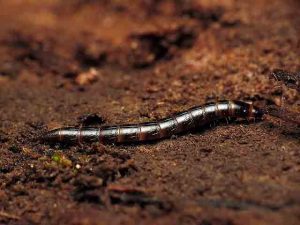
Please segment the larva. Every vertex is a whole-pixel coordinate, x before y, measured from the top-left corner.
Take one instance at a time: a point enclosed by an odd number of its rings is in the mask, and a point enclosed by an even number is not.
[[[263,115],[263,111],[246,102],[238,101],[218,101],[220,102],[206,104],[202,106],[197,106],[164,119],[152,122],[124,125],[101,126],[97,127],[63,127],[49,131],[41,137],[44,141],[52,143],[70,143],[77,144],[94,142],[107,143],[128,143],[133,142],[137,143],[147,141],[157,140],[169,137],[173,135],[190,131],[196,128],[222,118],[243,118],[247,119],[252,118],[261,118]]]

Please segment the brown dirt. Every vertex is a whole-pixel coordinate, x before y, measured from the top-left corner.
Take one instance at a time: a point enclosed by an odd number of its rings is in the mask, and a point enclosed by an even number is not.
[[[132,1],[84,0],[64,1],[37,0],[27,1],[0,1],[0,213],[0,222],[7,224],[192,224],[213,225],[300,224],[300,127],[269,117],[259,123],[238,123],[222,124],[194,133],[150,144],[119,146],[97,144],[71,147],[51,146],[32,141],[33,137],[48,129],[59,126],[77,124],[79,118],[92,113],[98,121],[104,120],[106,124],[138,122],[156,119],[190,107],[219,99],[232,99],[251,100],[256,104],[279,104],[280,92],[268,78],[268,74],[275,68],[296,72],[300,70],[300,4],[297,0],[214,1],[152,0]],[[285,107],[299,113],[299,94],[284,87]]]

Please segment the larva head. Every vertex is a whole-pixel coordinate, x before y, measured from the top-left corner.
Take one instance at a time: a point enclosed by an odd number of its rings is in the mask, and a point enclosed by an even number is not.
[[[253,105],[253,104],[240,101],[235,101],[236,106],[235,106],[238,116],[244,118],[256,118],[258,119],[262,118],[263,114],[264,114],[262,110],[254,106]]]
[[[261,119],[262,118],[264,114],[263,110],[253,106],[252,108],[251,115],[252,118],[256,118]]]

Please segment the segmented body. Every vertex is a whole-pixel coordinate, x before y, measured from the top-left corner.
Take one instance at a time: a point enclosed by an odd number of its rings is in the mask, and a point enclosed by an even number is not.
[[[191,131],[202,125],[208,124],[216,120],[224,118],[259,118],[264,114],[260,110],[256,108],[251,104],[240,101],[219,101],[221,102],[212,103],[191,108],[183,112],[178,113],[170,117],[157,121],[144,123],[125,125],[102,126],[96,127],[65,127],[49,131],[43,136],[43,140],[50,142],[67,143],[99,142],[104,143],[118,143],[139,142],[155,140],[169,137],[181,133]]]

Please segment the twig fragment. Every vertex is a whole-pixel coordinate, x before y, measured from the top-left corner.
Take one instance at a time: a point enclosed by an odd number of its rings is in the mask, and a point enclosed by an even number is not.
[[[0,211],[0,217],[3,217],[9,219],[19,220],[20,218],[20,217],[3,211]]]

